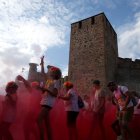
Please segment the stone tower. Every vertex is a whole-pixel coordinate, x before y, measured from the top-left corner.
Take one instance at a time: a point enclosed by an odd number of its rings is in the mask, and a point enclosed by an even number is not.
[[[36,81],[37,77],[37,68],[38,64],[34,63],[29,63],[29,66],[31,67],[29,67],[28,80],[29,81],[31,82]]]
[[[117,35],[114,30],[104,13],[100,13],[100,14],[94,16],[77,22],[72,24],[71,25],[71,33],[70,46],[69,67],[68,76],[70,81],[72,81],[79,92],[81,94],[85,94],[90,92],[92,87],[92,81],[96,79],[100,80],[102,85],[105,87],[108,81],[116,79],[115,78],[117,67],[118,50],[117,41]]]
[[[29,63],[30,68],[29,66],[28,80],[30,82],[38,81],[40,84],[41,82],[45,83],[47,77],[47,73],[45,73],[46,75],[45,77],[43,73],[42,75],[42,73],[37,71],[37,68],[38,64],[34,63]]]

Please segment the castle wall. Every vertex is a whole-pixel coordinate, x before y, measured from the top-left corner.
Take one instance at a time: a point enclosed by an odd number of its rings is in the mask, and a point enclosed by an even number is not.
[[[103,82],[101,84],[106,83],[105,60],[104,38],[104,23],[102,22],[104,17],[104,14],[99,14],[99,15],[80,21],[72,24],[71,27],[71,34],[70,47],[69,66],[68,76],[70,81],[74,82],[75,85],[80,94],[84,94],[89,93],[92,87],[92,81],[96,79],[98,79]]]
[[[117,71],[117,66],[118,50],[117,39],[117,35],[110,23],[106,17],[105,15],[104,17],[104,21],[103,19],[104,25],[104,38],[105,46],[104,44],[105,48],[104,46],[105,52],[105,62],[106,78],[106,86],[108,82],[108,81],[112,81],[116,79],[115,78]]]
[[[128,86],[130,90],[135,90],[139,92],[140,92],[140,60],[138,60],[132,61],[132,59],[126,58],[118,58],[118,70],[116,79],[118,83],[124,85]]]

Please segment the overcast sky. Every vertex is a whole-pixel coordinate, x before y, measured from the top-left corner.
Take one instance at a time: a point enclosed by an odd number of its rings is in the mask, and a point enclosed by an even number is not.
[[[27,77],[28,67],[29,62],[39,63],[41,55],[45,55],[45,65],[50,64],[55,65],[61,68],[63,72],[63,76],[67,74],[68,61],[69,57],[70,27],[72,23],[85,18],[95,15],[99,13],[104,12],[115,30],[118,36],[119,57],[124,57],[136,59],[140,59],[140,0],[0,0],[0,67],[1,65],[0,74],[1,74],[0,81],[1,85],[5,84],[6,82],[14,79],[17,74],[21,74]],[[26,69],[22,72],[22,68]]]

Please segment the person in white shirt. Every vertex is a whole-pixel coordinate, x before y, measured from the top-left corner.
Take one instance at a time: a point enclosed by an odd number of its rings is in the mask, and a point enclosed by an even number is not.
[[[76,120],[79,113],[78,100],[78,95],[74,89],[73,90],[73,85],[72,83],[68,81],[69,82],[65,82],[64,85],[64,87],[66,92],[65,95],[60,95],[59,98],[63,99],[65,104],[65,110],[67,113],[67,123],[69,131],[69,140],[77,140],[77,135],[76,124]]]
[[[84,104],[84,108],[83,109],[87,111],[88,109],[89,111],[90,105],[90,97],[88,95],[84,95],[83,100]]]
[[[128,135],[129,138],[132,138],[132,134],[129,127],[129,123],[132,119],[134,111],[134,106],[132,101],[130,95],[128,88],[125,86],[120,86],[116,84],[117,83],[110,81],[112,82],[109,82],[107,86],[108,86],[109,90],[113,93],[112,97],[112,101],[117,107],[117,119],[118,119],[121,131],[121,135],[119,136],[118,137],[119,140],[126,140]]]
[[[46,140],[52,140],[52,131],[50,123],[50,112],[51,110],[54,106],[56,99],[56,98],[58,94],[60,89],[60,85],[61,71],[60,69],[54,66],[48,66],[47,79],[45,86],[43,87],[45,92],[42,95],[42,99],[40,105],[41,103],[41,109],[40,113],[38,117],[38,123],[40,134],[40,140],[44,140],[44,132],[43,121],[45,121],[45,125],[47,130],[47,137],[48,139]],[[43,62],[44,57],[42,57],[41,60],[41,68],[42,68],[41,70],[43,73],[45,78],[46,75],[43,69],[44,67],[44,60]]]
[[[105,132],[103,124],[104,115],[105,111],[105,92],[102,88],[100,84],[100,81],[98,80],[94,80],[93,83],[93,94],[91,98],[91,109],[92,109],[95,121],[92,127],[93,127],[91,131],[91,135],[93,132],[94,130],[95,132],[95,128],[97,127],[97,124],[100,128],[100,130],[102,134],[102,138],[105,139]]]

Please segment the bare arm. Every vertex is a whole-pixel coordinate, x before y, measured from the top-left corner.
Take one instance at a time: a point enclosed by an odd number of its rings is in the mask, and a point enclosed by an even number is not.
[[[91,111],[94,107],[94,102],[93,104],[94,100],[95,92],[96,90],[94,88],[90,96],[89,107]]]
[[[97,112],[101,110],[101,109],[105,107],[105,91],[101,90],[98,94],[98,102],[99,102],[96,110]]]
[[[130,99],[130,94],[128,90],[125,94],[124,92],[125,98],[126,96],[125,103],[125,109],[129,103]]]
[[[41,73],[44,74],[45,74],[44,65],[44,56],[42,56],[41,59],[41,64],[40,62],[41,68]]]
[[[40,87],[40,89],[42,92],[43,93],[47,92],[52,96],[56,97],[58,94],[58,90],[55,86],[51,92],[48,88],[42,87]]]
[[[67,94],[63,96],[60,96],[58,97],[64,100],[70,100],[71,96],[71,94]]]
[[[54,88],[52,92],[50,90],[46,89],[44,90],[46,91],[51,95],[55,97],[57,97],[58,93],[58,92],[57,88]]]
[[[27,89],[28,89],[28,90],[30,93],[32,89],[29,82],[26,80],[20,75],[18,75],[17,78],[17,80],[22,81]]]
[[[104,107],[105,103],[105,97],[100,97],[99,100],[99,104],[97,108],[97,112]]]
[[[113,95],[111,98],[111,100],[113,105],[117,105],[117,101]]]
[[[114,95],[112,97],[112,104],[116,106],[117,110],[115,111],[119,112],[120,108],[119,110],[119,107],[118,103]]]

